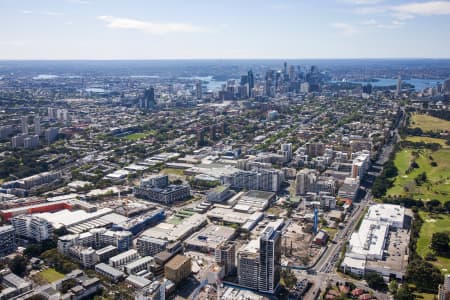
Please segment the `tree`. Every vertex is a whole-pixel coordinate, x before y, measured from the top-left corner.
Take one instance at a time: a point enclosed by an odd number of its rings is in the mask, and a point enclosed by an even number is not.
[[[395,295],[397,293],[398,289],[398,284],[396,280],[391,280],[388,285],[388,288],[391,294]]]
[[[290,269],[288,270],[283,269],[281,273],[281,277],[282,277],[286,288],[288,289],[292,289],[297,283],[297,278],[294,273]]]
[[[403,284],[397,291],[395,295],[394,293],[394,300],[414,300],[415,298],[408,286],[407,284]]]
[[[443,206],[446,211],[449,212],[450,212],[450,201],[446,201]]]
[[[431,201],[426,202],[426,206],[429,212],[438,211],[440,210],[441,205],[440,201],[436,199],[429,200]]]
[[[368,272],[365,276],[365,280],[366,280],[369,287],[376,290],[381,290],[383,291],[387,289],[387,286],[383,278],[380,274],[373,272]]]
[[[8,265],[11,271],[12,272],[17,275],[21,277],[25,274],[27,265],[27,260],[24,256],[20,255],[17,255],[10,261]]]
[[[431,248],[437,252],[438,253],[446,253],[448,250],[448,245],[450,241],[449,236],[447,233],[441,232],[435,232],[437,233],[433,233],[431,243]]]
[[[419,290],[431,290],[435,291],[438,289],[438,285],[443,282],[443,276],[438,268],[437,268],[430,263],[418,257],[409,263],[407,269],[406,276],[409,282],[414,283]]]

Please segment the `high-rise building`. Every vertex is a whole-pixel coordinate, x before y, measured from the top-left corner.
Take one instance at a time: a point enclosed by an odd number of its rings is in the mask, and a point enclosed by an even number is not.
[[[253,72],[254,71],[250,70],[248,72],[248,78],[249,92],[249,96],[251,97],[253,96],[254,82],[254,77]]]
[[[239,251],[237,256],[238,266],[238,281],[240,285],[254,290],[258,289],[259,263],[259,255],[258,253],[260,244],[258,240],[252,240]]]
[[[396,96],[399,96],[401,92],[402,86],[402,81],[401,76],[398,76],[396,88]]]
[[[24,140],[27,135],[25,134],[19,134],[19,135],[12,137],[11,141],[13,149],[14,148],[22,147],[24,144]]]
[[[56,140],[59,133],[59,128],[55,127],[51,127],[47,129],[46,129],[44,133],[46,142],[49,144]]]
[[[313,190],[313,186],[315,183],[317,179],[317,174],[314,170],[308,169],[304,169],[300,171],[299,171],[296,177],[296,194],[299,195],[304,195],[308,192],[312,191]]]
[[[37,135],[31,135],[24,138],[24,142],[23,142],[25,150],[26,149],[30,149],[37,148],[39,145],[39,136]]]
[[[3,256],[7,255],[13,252],[16,248],[16,244],[14,227],[10,225],[3,225],[5,226],[0,226],[0,255]]]
[[[268,226],[262,233],[260,240],[260,247],[259,251],[260,255],[259,262],[259,267],[258,290],[262,292],[269,293],[274,293],[278,286],[280,278],[281,268],[281,235],[280,231],[275,231],[273,227]]]
[[[289,81],[293,81],[297,79],[296,78],[295,68],[292,64],[289,68]]]
[[[224,268],[225,273],[223,274],[228,275],[233,272],[236,268],[236,245],[234,242],[230,241],[226,241],[219,244],[215,250],[215,259],[216,263]]]
[[[449,78],[445,80],[442,85],[442,93],[444,93],[446,95],[450,95],[450,78]]]
[[[22,116],[21,121],[22,133],[24,134],[28,134],[28,116]]]
[[[238,280],[240,285],[245,287],[265,293],[274,293],[278,286],[280,278],[281,268],[281,235],[280,231],[276,231],[272,226],[267,226],[263,231],[259,239],[252,240],[249,243],[239,250],[237,257],[238,265]]]
[[[144,95],[143,96],[140,100],[140,108],[144,110],[148,110],[154,108],[152,107],[156,106],[155,96],[155,92],[154,87],[150,87],[144,91]]]
[[[290,161],[292,158],[292,145],[291,143],[287,143],[285,144],[281,144],[281,153],[286,161]]]
[[[42,132],[41,131],[41,124],[40,122],[41,120],[39,116],[35,116],[37,117],[34,117],[34,124],[35,134],[39,136]]]
[[[16,235],[27,239],[31,239],[40,242],[52,238],[53,228],[51,224],[46,220],[37,216],[31,215],[22,215],[11,218],[11,222],[14,227]]]
[[[201,99],[202,97],[202,84],[201,80],[198,80],[196,83],[196,95],[197,99]]]

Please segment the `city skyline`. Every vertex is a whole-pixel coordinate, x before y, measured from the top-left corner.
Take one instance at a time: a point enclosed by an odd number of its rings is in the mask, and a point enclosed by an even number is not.
[[[302,1],[247,1],[243,3],[235,1],[220,2],[192,1],[189,5],[179,0],[164,1],[133,1],[132,5],[120,1],[62,0],[35,1],[4,1],[0,15],[3,23],[0,41],[0,60],[72,59],[76,60],[155,59],[274,59],[279,58],[294,59],[298,58],[311,59],[386,58],[450,58],[450,40],[445,38],[450,32],[450,1],[418,1],[344,0],[312,2]]]

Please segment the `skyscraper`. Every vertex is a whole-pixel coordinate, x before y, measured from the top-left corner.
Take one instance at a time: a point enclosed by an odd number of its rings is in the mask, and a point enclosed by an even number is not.
[[[40,117],[38,116],[37,115],[34,119],[35,134],[39,136],[40,134],[41,136],[41,130]]]
[[[24,134],[28,134],[28,116],[22,116],[21,121],[22,133]]]
[[[146,110],[148,110],[152,108],[156,105],[154,88],[152,87],[149,88],[144,91],[143,99],[142,97],[140,103],[140,108]]]
[[[397,81],[396,91],[395,95],[398,96],[400,95],[402,86],[402,80],[400,75],[399,74]]]
[[[196,83],[196,95],[197,99],[201,99],[202,97],[202,83],[199,79]]]
[[[275,231],[273,227],[268,226],[262,233],[260,240],[260,248],[259,269],[260,269],[258,281],[258,290],[262,292],[269,293],[274,293],[278,286],[280,278],[281,266],[280,267],[281,255],[281,236],[280,231]]]
[[[250,70],[248,72],[248,76],[249,92],[249,96],[251,97],[253,96],[254,82],[254,77],[253,72],[254,71]]]

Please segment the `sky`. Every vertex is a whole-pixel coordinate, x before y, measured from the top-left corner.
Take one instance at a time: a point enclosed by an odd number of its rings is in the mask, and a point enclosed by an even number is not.
[[[0,59],[6,60],[27,59],[222,59],[249,58],[253,59],[276,58],[284,59],[331,58],[450,58],[450,1],[362,0],[157,0],[0,0]]]

